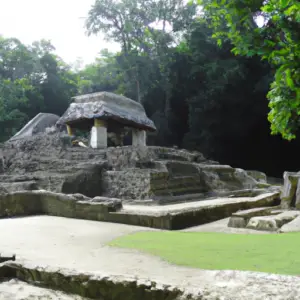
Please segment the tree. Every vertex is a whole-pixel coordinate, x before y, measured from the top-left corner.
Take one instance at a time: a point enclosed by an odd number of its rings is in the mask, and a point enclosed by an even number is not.
[[[28,99],[26,96],[26,92],[32,89],[32,88],[26,79],[19,79],[13,82],[9,79],[0,79],[0,142],[6,140],[10,137],[17,132],[19,125],[27,121],[27,115],[23,111],[28,105]]]
[[[62,60],[53,53],[54,48],[50,42],[44,40],[36,42],[29,46],[24,45],[18,39],[0,37],[0,137],[1,141],[6,140],[24,125],[28,121],[40,112],[45,112],[61,114],[65,111],[71,101],[71,97],[77,93],[78,78]]]
[[[290,140],[296,138],[296,133],[300,125],[300,121],[299,117],[300,113],[300,2],[297,0],[249,0],[245,1],[237,0],[198,0],[199,5],[203,6],[204,12],[204,17],[215,31],[213,36],[218,42],[220,46],[224,40],[230,40],[233,45],[232,51],[237,55],[244,55],[250,57],[257,55],[268,61],[274,68],[275,77],[268,95],[270,111],[268,118],[271,123],[271,130],[272,134],[281,134],[283,138]],[[263,24],[258,27],[258,20]]]
[[[123,74],[121,69],[117,62],[117,58],[115,54],[110,52],[106,49],[103,49],[100,53],[100,57],[96,58],[95,62],[86,66],[78,72],[80,78],[79,85],[79,93],[82,94],[96,92],[105,91],[119,93],[123,94],[123,89],[122,85],[123,81]]]
[[[96,0],[95,4],[90,10],[87,22],[87,29],[90,34],[104,33],[107,40],[111,40],[120,43],[123,55],[121,55],[120,59],[123,65],[127,65],[126,70],[126,75],[136,88],[136,97],[134,97],[138,102],[142,101],[142,95],[147,93],[141,87],[143,84],[140,79],[141,75],[145,78],[145,73],[140,73],[141,63],[147,62],[147,57],[159,65],[160,70],[165,72],[164,63],[169,58],[168,51],[169,47],[176,41],[176,32],[181,32],[186,28],[194,16],[195,12],[195,7],[186,5],[184,0],[125,0],[119,1],[103,0]],[[160,23],[159,27],[154,25]],[[143,86],[149,86],[150,83]],[[168,84],[164,83],[165,87]]]
[[[159,95],[160,104],[155,111],[151,115],[160,129],[161,140],[168,140],[167,135],[172,136],[169,121],[172,117],[171,102],[171,86],[169,80],[170,65],[172,64],[173,54],[174,47],[180,43],[182,38],[183,33],[187,31],[195,15],[196,5],[187,6],[185,0],[123,0],[119,1],[97,0],[90,11],[87,23],[87,29],[90,34],[104,33],[107,39],[120,43],[122,51],[117,56],[117,62],[122,70],[124,82],[123,89],[125,94],[148,107],[147,99],[150,94],[153,95],[153,91]]]

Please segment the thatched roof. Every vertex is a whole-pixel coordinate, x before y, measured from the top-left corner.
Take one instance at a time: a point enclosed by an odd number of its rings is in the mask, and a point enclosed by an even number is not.
[[[104,120],[112,120],[123,124],[123,125],[151,131],[155,131],[156,128],[152,120],[149,119],[146,114],[144,108],[141,104],[123,96],[118,95],[106,92],[102,92],[96,93],[74,97],[74,101],[60,119],[59,118],[58,124],[68,124],[74,127],[80,127],[80,123],[86,122],[88,120],[92,120],[96,118]]]

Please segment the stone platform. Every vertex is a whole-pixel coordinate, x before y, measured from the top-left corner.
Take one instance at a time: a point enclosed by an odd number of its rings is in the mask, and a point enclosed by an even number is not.
[[[61,133],[57,132],[52,134],[38,134],[30,137],[7,142],[0,146],[0,191],[9,193],[17,191],[44,190],[67,194],[74,194],[79,193],[89,197],[102,196],[121,199],[128,202],[140,201],[145,203],[151,201],[156,204],[161,205],[179,202],[196,201],[210,198],[223,197],[237,197],[252,196],[280,189],[268,184],[263,173],[243,170],[226,165],[221,165],[204,157],[201,153],[178,149],[159,147],[133,147],[133,146],[110,148],[103,150],[73,146],[71,137]]]
[[[90,220],[110,222],[170,230],[182,229],[222,219],[241,209],[247,209],[268,206],[279,205],[278,199],[279,193],[268,193],[253,197],[231,198],[224,198],[162,206],[145,206],[122,204],[122,200],[103,197],[90,198],[80,194],[68,195],[44,191],[24,191],[0,195],[0,217],[4,218],[11,217],[37,215],[48,215]]]

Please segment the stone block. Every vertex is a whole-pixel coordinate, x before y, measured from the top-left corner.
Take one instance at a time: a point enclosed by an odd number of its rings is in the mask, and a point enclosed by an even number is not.
[[[248,175],[252,177],[257,181],[261,183],[267,183],[267,177],[265,173],[255,170],[247,170],[246,172]]]
[[[256,208],[245,210],[239,211],[232,214],[232,216],[248,218],[249,219],[252,217],[258,216],[262,216],[269,215],[270,214],[272,210],[276,209],[276,207],[264,207],[260,208]],[[278,214],[280,213],[279,211]]]
[[[286,211],[277,215],[265,216],[254,217],[250,219],[247,225],[247,228],[252,229],[268,231],[275,231],[282,227],[283,225],[288,223],[292,221],[297,217],[300,215],[300,211]]]
[[[236,228],[245,228],[247,224],[244,218],[242,217],[233,216],[231,217],[230,218],[227,226],[229,227]]]
[[[284,173],[283,177],[284,179],[284,184],[283,189],[281,195],[281,207],[284,209],[290,208],[291,206],[296,193],[298,182],[300,175],[299,173],[285,172]]]
[[[278,229],[276,220],[270,216],[265,216],[263,217],[254,217],[250,219],[246,227],[246,228],[250,229],[266,231],[277,231]]]
[[[132,132],[132,146],[137,147],[142,146],[146,146],[146,140],[147,134],[146,136],[146,131],[142,130],[133,129]]]
[[[82,194],[89,197],[94,197],[103,195],[102,174],[106,167],[105,163],[102,164],[96,165],[89,167],[85,167],[82,171],[78,171],[74,174],[65,177],[63,182],[61,192],[67,194]]]
[[[239,228],[245,228],[252,217],[262,216],[266,216],[270,215],[274,207],[263,207],[261,208],[254,208],[246,210],[243,210],[233,213],[229,221],[228,226],[228,227]],[[280,213],[279,211],[278,214]]]
[[[295,207],[298,209],[300,209],[300,179],[299,177],[297,184],[296,194],[295,197],[296,197],[295,202]]]
[[[277,224],[277,225],[279,228],[288,223],[292,221],[300,215],[300,211],[285,211],[273,217]]]
[[[92,148],[107,148],[107,128],[103,126],[104,127],[97,127],[93,126],[91,130],[91,134],[90,145]]]
[[[300,216],[297,217],[293,220],[290,222],[286,224],[281,227],[279,232],[283,233],[292,232],[300,232]]]

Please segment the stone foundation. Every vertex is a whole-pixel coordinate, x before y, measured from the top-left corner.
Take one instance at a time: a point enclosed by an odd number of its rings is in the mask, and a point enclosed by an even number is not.
[[[233,213],[241,209],[248,209],[257,207],[270,206],[277,204],[278,193],[270,193],[251,198],[229,199],[219,199],[202,202],[194,202],[190,204],[184,204],[184,207],[170,205],[167,209],[165,208],[148,209],[147,207],[137,208],[130,205],[125,207],[119,199],[100,197],[96,197],[92,199],[79,194],[68,195],[43,191],[27,191],[0,195],[0,218],[16,217],[32,215],[41,215],[43,214],[71,218],[85,219],[89,220],[111,222],[148,227],[160,229],[175,230],[203,224],[228,217]]]
[[[91,299],[100,299],[107,300],[111,299],[118,300],[130,300],[134,299],[149,300],[155,299],[182,300],[203,300],[201,289],[195,289],[190,293],[180,288],[164,285],[160,285],[155,282],[133,278],[129,277],[125,278],[109,276],[95,276],[95,275],[72,273],[60,270],[54,270],[38,267],[35,268],[19,264],[8,264],[0,266],[0,281],[6,280],[15,279],[42,287],[61,291],[70,294],[77,295]]]

